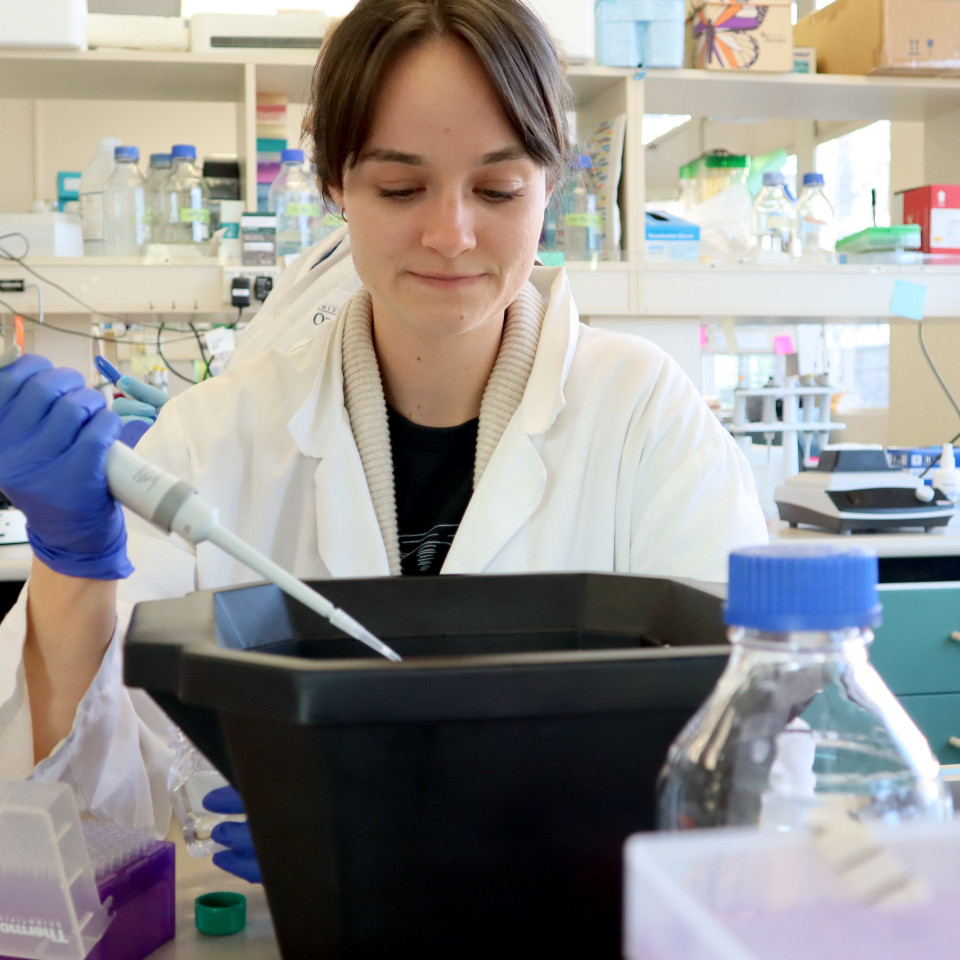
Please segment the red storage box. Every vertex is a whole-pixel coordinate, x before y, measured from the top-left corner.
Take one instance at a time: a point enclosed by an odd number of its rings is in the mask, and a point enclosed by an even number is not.
[[[960,254],[960,184],[924,186],[903,191],[898,195],[902,202],[902,224],[919,224],[921,228],[921,250],[928,253]]]

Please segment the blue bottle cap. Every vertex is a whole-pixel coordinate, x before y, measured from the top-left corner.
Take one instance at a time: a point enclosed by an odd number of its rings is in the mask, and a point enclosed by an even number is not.
[[[125,160],[139,161],[139,148],[135,146],[116,146],[114,152],[114,156],[116,161]]]
[[[293,148],[286,148],[281,151],[281,162],[292,162],[303,163],[305,159],[304,151]]]
[[[836,630],[853,627],[875,626],[881,622],[881,606],[877,595],[878,561],[875,552],[862,548],[845,549],[830,545],[812,544],[778,544],[733,551],[729,559],[729,581],[725,620],[729,624],[772,632]]]
[[[779,172],[767,172],[763,174],[763,186],[780,185],[785,185],[785,178],[783,174]]]
[[[171,154],[172,159],[183,158],[188,158],[192,160],[196,158],[196,150],[193,145],[181,144],[177,144],[172,147]]]
[[[149,162],[151,166],[155,166],[171,165],[172,157],[170,153],[151,153],[150,155]]]
[[[803,186],[811,185],[822,186],[824,185],[824,176],[820,173],[813,172],[804,174],[802,182]]]

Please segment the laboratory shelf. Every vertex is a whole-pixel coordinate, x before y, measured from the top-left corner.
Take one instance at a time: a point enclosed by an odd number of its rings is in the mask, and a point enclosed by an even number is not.
[[[960,266],[839,265],[835,266],[720,264],[648,264],[642,274],[642,314],[661,317],[706,316],[766,318],[771,321],[833,318],[868,318],[887,319],[891,317],[891,300],[897,280],[926,286],[925,317],[960,317]]]
[[[950,78],[857,76],[831,74],[752,74],[682,69],[648,71],[644,78],[644,106],[647,113],[686,114],[743,121],[749,119],[874,120],[881,119],[915,121],[926,120],[960,108],[960,82]]]

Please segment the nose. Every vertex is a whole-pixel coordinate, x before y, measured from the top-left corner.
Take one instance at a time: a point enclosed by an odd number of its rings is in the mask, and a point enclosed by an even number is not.
[[[447,258],[454,258],[473,249],[476,245],[475,229],[472,212],[468,204],[460,194],[449,193],[439,195],[426,204],[423,210],[424,217],[421,241],[424,247],[434,250]]]

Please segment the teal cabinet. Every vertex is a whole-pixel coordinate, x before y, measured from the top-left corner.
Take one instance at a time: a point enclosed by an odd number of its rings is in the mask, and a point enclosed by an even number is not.
[[[876,638],[870,651],[870,660],[925,735],[942,763],[960,764],[960,750],[949,743],[951,737],[960,738],[960,642],[951,638],[952,633],[960,634],[960,582],[885,585],[880,587],[880,596],[883,607],[883,623],[876,631]]]

